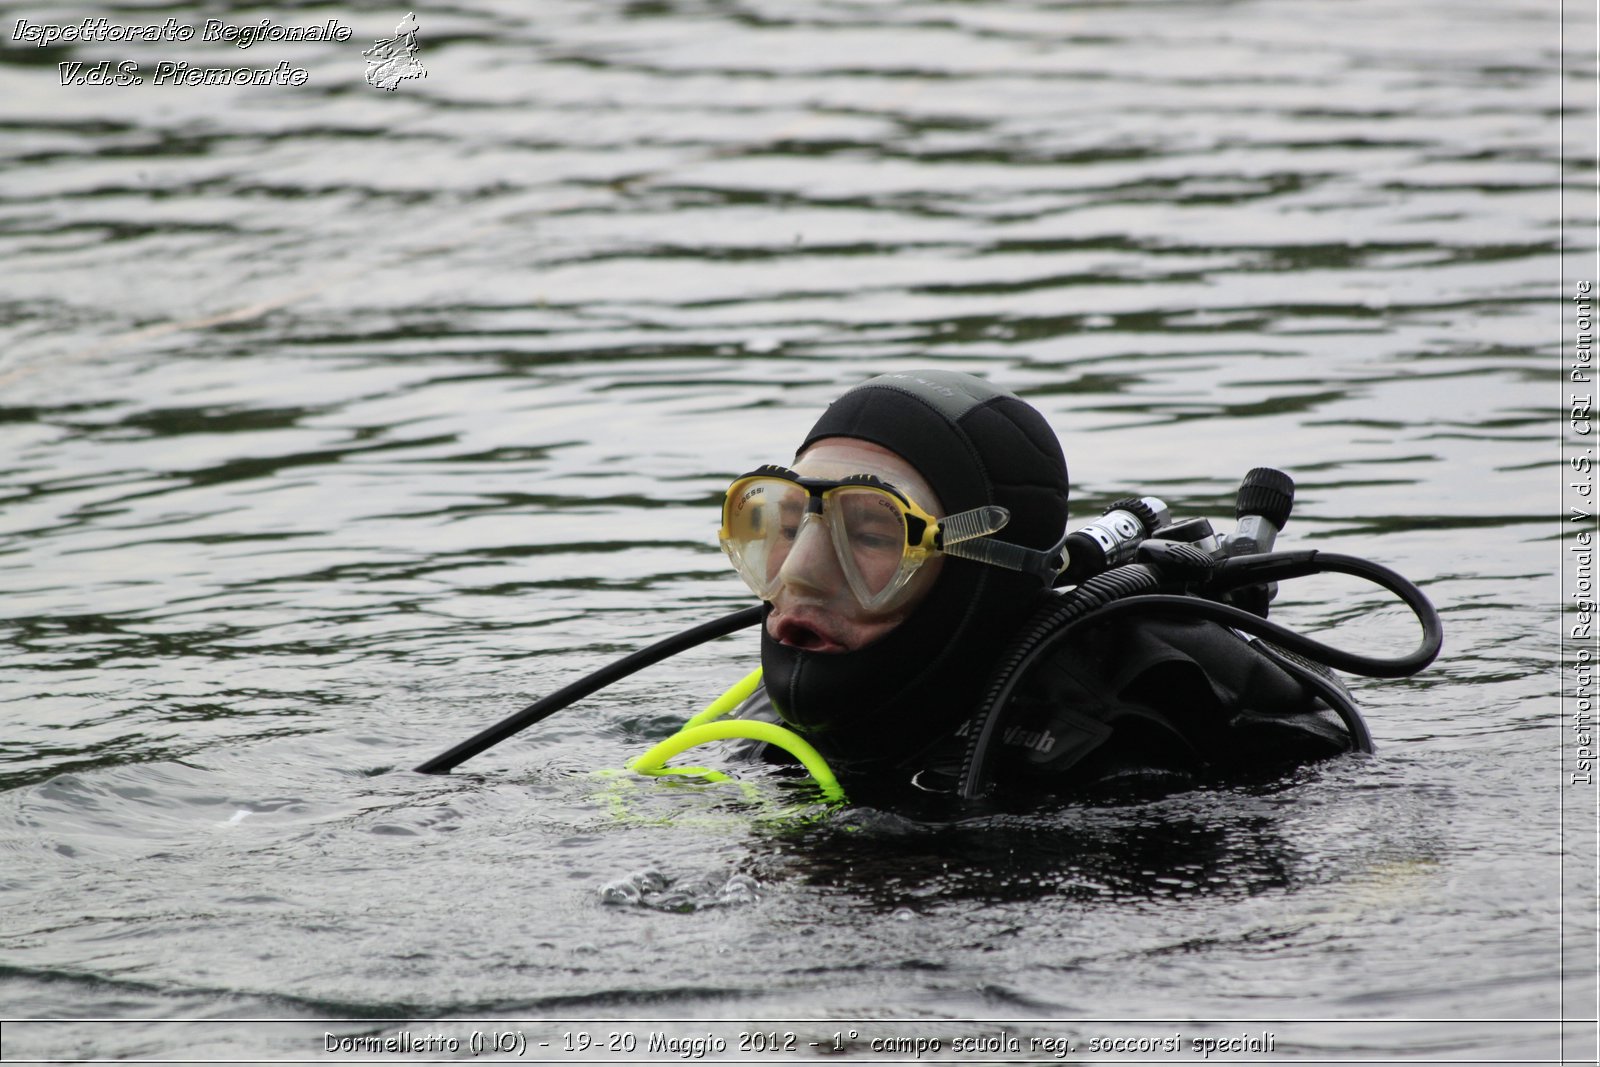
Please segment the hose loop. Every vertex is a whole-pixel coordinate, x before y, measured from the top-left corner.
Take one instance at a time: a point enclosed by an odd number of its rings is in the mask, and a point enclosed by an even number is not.
[[[777,724],[751,720],[723,720],[703,723],[687,727],[658,743],[628,764],[628,770],[647,775],[672,774],[674,769],[665,767],[666,760],[688,749],[713,741],[740,738],[750,739],[775,745],[787,751],[797,759],[817,783],[826,799],[833,802],[844,801],[845,794],[832,770],[817,750],[794,732]],[[698,769],[692,773],[704,775]]]
[[[960,777],[959,796],[975,800],[986,790],[994,740],[1015,690],[1032,665],[1082,626],[1138,613],[1157,613],[1206,619],[1270,641],[1285,650],[1348,673],[1387,678],[1410,677],[1428,666],[1442,649],[1443,625],[1435,608],[1418,586],[1390,569],[1358,557],[1326,552],[1296,552],[1238,557],[1229,563],[1249,575],[1252,582],[1263,582],[1320,573],[1340,573],[1364,578],[1395,594],[1414,612],[1424,632],[1418,646],[1406,655],[1390,658],[1368,656],[1341,650],[1231,605],[1193,595],[1177,595],[1161,591],[1165,583],[1156,569],[1142,563],[1129,564],[1095,576],[1063,594],[1034,617],[1006,655],[979,708],[977,729],[972,731]],[[1351,727],[1354,743],[1370,743],[1363,724],[1360,730]]]

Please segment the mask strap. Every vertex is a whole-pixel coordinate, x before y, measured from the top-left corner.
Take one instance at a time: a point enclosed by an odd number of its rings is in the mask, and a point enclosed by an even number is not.
[[[995,506],[985,506],[947,516],[938,520],[937,546],[944,551],[950,551],[951,546],[975,539],[989,536],[1003,528],[1009,521],[1010,513],[1006,508]]]
[[[989,535],[1001,529],[1009,520],[1009,511],[1000,507],[991,506],[971,510],[940,520],[940,548],[945,554],[1032,575],[1050,585],[1067,566],[1068,554],[1065,549],[1067,533],[1049,550],[1041,551],[1010,543],[991,539]]]

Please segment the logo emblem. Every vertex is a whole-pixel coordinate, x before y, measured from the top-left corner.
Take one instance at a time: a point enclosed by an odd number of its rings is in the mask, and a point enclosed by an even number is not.
[[[377,41],[372,48],[362,51],[367,58],[366,81],[376,88],[395,91],[402,80],[426,77],[427,71],[416,58],[418,26],[414,13],[410,13],[397,25],[394,38]]]

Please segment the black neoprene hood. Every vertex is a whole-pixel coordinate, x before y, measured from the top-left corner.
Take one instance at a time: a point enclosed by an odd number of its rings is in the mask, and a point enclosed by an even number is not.
[[[903,623],[873,644],[845,653],[809,652],[780,644],[763,630],[762,659],[767,690],[783,719],[812,739],[829,758],[872,762],[901,758],[936,731],[951,728],[969,712],[1007,639],[1048,589],[1038,579],[967,560],[948,557],[931,593]],[[1069,487],[1066,466],[1056,434],[1038,411],[1012,394],[968,374],[932,370],[883,375],[856,386],[831,405],[812,428],[797,453],[828,437],[855,438],[890,449],[911,463],[938,495],[946,514],[994,503],[1008,509],[1012,518],[997,538],[1040,550],[1053,548],[1066,528]]]
[[[948,514],[988,504],[999,504],[1011,511],[1011,519],[999,538],[1036,549],[1050,549],[1060,538],[1066,525],[1069,488],[1066,466],[1055,432],[1034,407],[976,377],[945,371],[922,371],[879,376],[851,390],[826,410],[797,451],[797,455],[824,437],[845,437],[865,440],[891,450],[911,463],[939,496]]]

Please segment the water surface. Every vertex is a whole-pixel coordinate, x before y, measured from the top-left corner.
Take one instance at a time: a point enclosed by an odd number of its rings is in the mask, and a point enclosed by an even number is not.
[[[1140,1059],[1090,1041],[1274,1033],[1276,1059],[1553,1062],[1594,1057],[1593,793],[1564,786],[1566,726],[1558,700],[1562,269],[1594,178],[1591,125],[1559,110],[1594,65],[1561,51],[1556,4],[1263,0],[1114,3],[461,1],[417,12],[425,76],[385,93],[364,84],[362,53],[404,14],[323,4],[0,6],[0,260],[0,702],[0,1014],[6,1058],[317,1058],[336,1035],[515,1030],[570,1058],[606,1057],[603,1035],[764,1026],[800,1035],[797,1058],[820,1056],[837,1033],[859,1059],[875,1037],[943,1040],[1000,1031],[1072,1041],[1082,1063]],[[923,366],[979,373],[1030,398],[1064,437],[1079,520],[1132,492],[1226,523],[1243,472],[1270,464],[1296,476],[1297,509],[1282,542],[1374,557],[1419,581],[1444,613],[1446,655],[1417,679],[1356,683],[1380,750],[1249,787],[942,826],[859,808],[829,813],[781,782],[739,789],[606,777],[753,665],[751,633],[703,647],[613,687],[441,778],[407,768],[624,652],[747,604],[714,541],[718,494],[736,473],[787,456],[824,403],[864,376]],[[11,26],[96,15],[118,22],[344,22],[350,43],[17,46]],[[1407,612],[1370,586],[1319,578],[1285,588],[1274,617],[1354,648],[1393,649],[1415,640]],[[303,65],[303,87],[62,87],[57,62]]]

